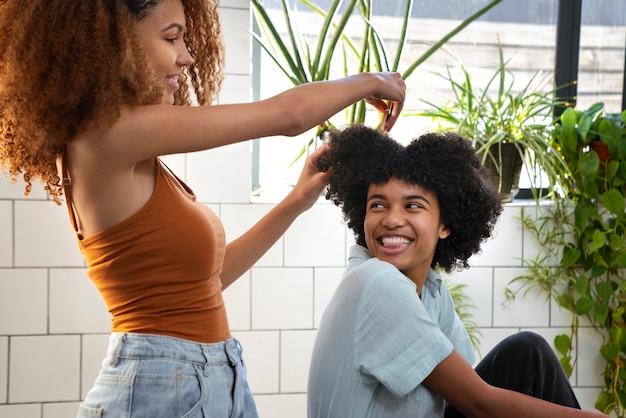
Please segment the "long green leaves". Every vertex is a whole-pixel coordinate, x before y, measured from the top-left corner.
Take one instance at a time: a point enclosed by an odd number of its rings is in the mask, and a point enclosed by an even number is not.
[[[280,22],[272,20],[261,0],[251,0],[255,20],[260,28],[261,34],[252,33],[253,37],[294,85],[329,79],[333,65],[341,65],[342,75],[347,72],[347,63],[350,58],[354,58],[358,64],[358,71],[400,71],[399,66],[407,40],[414,0],[406,0],[400,31],[396,36],[399,41],[391,66],[384,38],[371,22],[371,18],[374,0],[333,0],[326,11],[313,4],[311,0],[291,0],[295,4],[300,4],[323,18],[315,45],[310,45],[307,39],[299,32],[297,16],[286,0],[281,0],[282,17],[285,30],[289,39],[289,47],[283,39],[279,29]],[[402,73],[404,79],[408,78],[420,64],[471,23],[500,3],[503,0],[494,0],[466,19],[443,37],[412,63]],[[353,19],[358,19],[365,25],[360,49],[356,47],[354,42],[346,33],[346,28]],[[346,120],[346,124],[364,122],[364,112],[352,112],[353,119]],[[335,54],[340,47],[342,54]]]
[[[442,128],[454,130],[472,141],[473,146],[483,158],[483,164],[490,160],[500,173],[501,163],[496,156],[501,144],[514,143],[520,156],[526,165],[531,187],[537,189],[558,185],[568,169],[563,160],[555,151],[552,142],[552,112],[554,107],[562,105],[566,102],[556,98],[556,89],[552,85],[552,77],[543,75],[540,71],[533,75],[525,85],[517,86],[515,82],[515,76],[507,67],[509,60],[505,60],[501,46],[498,50],[499,62],[498,67],[483,87],[474,85],[471,76],[462,63],[458,64],[459,77],[455,76],[451,67],[447,67],[446,72],[439,74],[449,85],[453,94],[442,104],[436,104],[431,101],[425,101],[426,109],[418,111],[415,115],[433,118]],[[541,185],[541,172],[545,172],[549,185]]]

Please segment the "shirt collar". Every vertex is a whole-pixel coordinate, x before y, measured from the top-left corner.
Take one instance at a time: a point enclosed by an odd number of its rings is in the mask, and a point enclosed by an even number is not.
[[[432,296],[436,296],[440,291],[442,283],[442,280],[438,273],[437,273],[430,267],[424,286],[430,292]],[[374,257],[369,250],[365,247],[357,244],[350,248],[349,259],[362,259],[363,261],[369,259]]]

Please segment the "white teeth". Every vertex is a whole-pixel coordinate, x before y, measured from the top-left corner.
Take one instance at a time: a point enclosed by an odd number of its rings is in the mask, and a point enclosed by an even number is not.
[[[410,244],[410,240],[406,238],[402,237],[383,237],[381,240],[383,245],[385,246],[389,245],[390,246],[407,245]]]

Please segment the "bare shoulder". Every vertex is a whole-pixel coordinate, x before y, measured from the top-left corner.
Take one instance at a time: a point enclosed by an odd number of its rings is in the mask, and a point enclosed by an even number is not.
[[[120,157],[118,152],[124,152],[120,150],[114,152],[99,141],[106,141],[107,137],[88,133],[75,138],[67,147],[67,169],[69,173],[70,179],[73,206],[78,218],[80,231],[84,237],[108,228],[128,218],[138,211],[151,197],[155,182],[156,158],[136,162]]]

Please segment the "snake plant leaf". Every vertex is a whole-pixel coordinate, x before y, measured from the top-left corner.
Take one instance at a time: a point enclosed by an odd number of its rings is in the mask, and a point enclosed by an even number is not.
[[[316,69],[315,74],[315,80],[323,80],[328,79],[330,71],[330,65],[332,61],[334,51],[338,42],[343,36],[343,32],[355,7],[358,0],[350,0],[338,23],[335,27],[335,31],[329,40],[328,46],[323,57],[322,56],[325,40],[335,14],[342,2],[341,0],[335,0],[331,5],[330,9],[323,24],[316,52],[315,57],[312,63],[312,69]]]
[[[493,0],[488,4],[477,12],[468,18],[443,37],[430,48],[419,58],[410,65],[402,74],[402,78],[405,79],[410,76],[417,67],[453,37],[457,35],[461,31],[472,22],[486,13],[502,1],[503,0]]]
[[[293,59],[287,47],[283,41],[271,19],[263,7],[259,0],[251,0],[251,3],[254,8],[256,23],[272,42],[267,42],[257,34],[252,31],[251,35],[266,52],[290,81],[295,85],[301,84],[308,80],[307,76],[303,73]]]
[[[293,58],[301,78],[307,81],[312,81],[312,75],[310,71],[307,72],[307,68],[304,61],[307,56],[303,50],[304,46],[299,41],[301,38],[297,26],[293,26],[296,21],[293,15],[285,0],[281,0],[281,7],[283,12],[284,20],[286,23],[287,31],[293,51]]]
[[[394,62],[392,69],[394,71],[398,71],[399,65],[402,57],[402,53],[406,44],[408,29],[408,25],[410,20],[411,12],[413,4],[413,0],[408,0],[406,4],[401,31],[401,35],[398,44],[398,49],[395,57]]]
[[[376,66],[374,67],[378,71],[397,71],[389,65],[388,52],[383,41],[381,36],[372,25],[372,24],[367,18],[362,18],[367,25],[369,34],[370,41],[369,46],[372,51],[371,55],[375,61]]]

